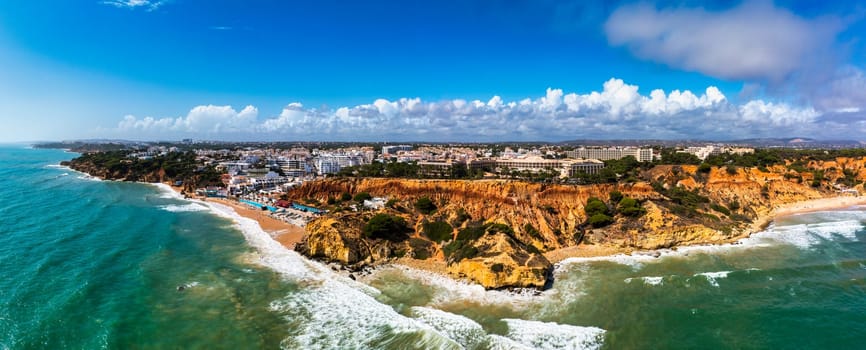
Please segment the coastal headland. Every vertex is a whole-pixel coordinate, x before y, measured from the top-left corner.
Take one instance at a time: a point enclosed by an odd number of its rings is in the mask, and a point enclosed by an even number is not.
[[[505,180],[426,180],[347,178],[309,182],[289,193],[292,200],[314,200],[324,202],[343,193],[363,193],[388,199],[385,208],[334,212],[308,224],[304,241],[296,247],[298,251],[310,257],[331,261],[355,268],[393,262],[446,273],[456,278],[467,279],[489,288],[530,287],[543,288],[548,283],[553,264],[568,258],[601,256],[695,245],[732,243],[764,229],[775,217],[811,211],[828,210],[866,204],[866,197],[860,196],[862,185],[843,192],[830,185],[835,181],[833,168],[841,162],[849,166],[857,164],[858,180],[863,178],[862,160],[840,159],[836,162],[811,164],[824,172],[821,184],[802,179],[812,173],[793,175],[787,167],[725,169],[720,167],[702,173],[697,166],[657,166],[643,173],[644,182],[576,186],[544,184]],[[386,237],[364,232],[371,220],[384,215],[405,223],[404,234]],[[610,221],[594,224],[589,210],[599,210],[610,217]],[[639,210],[622,207],[632,201],[622,199],[633,199]],[[433,203],[428,209],[419,208],[419,201]]]
[[[777,216],[866,204],[862,183],[866,176],[866,160],[862,157],[840,157],[830,160],[790,160],[778,165],[750,167],[660,164],[636,170],[629,177],[608,183],[578,185],[507,179],[421,179],[344,176],[308,181],[283,193],[282,200],[327,208],[326,213],[316,215],[304,228],[276,219],[263,210],[232,199],[205,198],[229,206],[243,216],[256,220],[274,239],[308,257],[336,263],[354,270],[385,264],[399,264],[428,270],[477,283],[489,289],[514,288],[544,288],[550,285],[554,264],[567,258],[603,256],[697,245],[732,243],[766,227]],[[67,162],[72,169],[113,180],[172,183],[184,171],[195,175],[173,190],[189,195],[204,184],[220,182],[218,175],[184,169],[167,171],[164,166],[143,172],[113,170],[90,159]]]

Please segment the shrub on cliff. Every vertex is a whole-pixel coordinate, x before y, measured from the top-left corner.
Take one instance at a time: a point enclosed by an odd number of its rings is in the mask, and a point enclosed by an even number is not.
[[[622,215],[634,217],[640,216],[646,212],[646,209],[642,208],[638,202],[634,199],[628,197],[624,197],[618,204],[618,210]]]
[[[460,230],[457,236],[457,240],[474,240],[479,238],[484,235],[487,227],[482,225],[483,226],[474,226],[470,225],[470,226]]]
[[[461,225],[464,222],[471,219],[471,215],[468,214],[463,208],[459,208],[456,213],[455,224],[457,226]]]
[[[437,208],[430,198],[425,196],[420,198],[415,202],[414,206],[417,210],[423,214],[429,214],[436,210]]]
[[[726,215],[729,216],[731,215],[731,211],[727,208],[719,204],[712,203],[710,206],[713,210]]]
[[[396,204],[398,203],[398,200],[394,198],[390,198],[386,203],[385,206],[389,208],[396,208]]]
[[[372,197],[369,193],[365,192],[358,192],[353,198],[353,200],[359,203],[363,203],[365,200],[369,200],[373,198]]]
[[[366,237],[379,239],[386,239],[392,241],[401,241],[406,239],[412,230],[403,218],[398,216],[380,213],[373,216],[365,225],[362,230],[362,232]]]
[[[347,192],[343,192],[341,195],[340,200],[343,201],[348,201],[352,199],[352,195],[351,194]]]
[[[456,240],[443,247],[443,253],[446,257],[449,263],[453,263],[458,262],[464,259],[469,259],[473,258],[479,254],[479,250],[470,244],[472,243],[462,240]]]
[[[595,214],[589,218],[588,223],[594,227],[597,228],[603,227],[608,225],[612,223],[613,219],[609,216],[604,214]]]
[[[623,194],[619,191],[615,190],[609,193],[609,197],[610,203],[619,203],[623,198]]]
[[[608,209],[605,203],[598,198],[594,197],[590,197],[587,202],[584,208],[587,217],[591,217],[597,214],[601,214],[608,215]]]
[[[410,238],[409,245],[412,249],[412,254],[413,258],[420,260],[425,260],[429,258],[432,254],[432,244],[428,241],[422,239],[416,238]]]
[[[528,223],[526,223],[523,228],[524,232],[534,239],[543,240],[543,238],[541,234],[532,224]]]
[[[434,222],[426,223],[422,225],[424,235],[433,241],[439,243],[453,239],[453,230],[452,226],[445,222],[439,221]]]

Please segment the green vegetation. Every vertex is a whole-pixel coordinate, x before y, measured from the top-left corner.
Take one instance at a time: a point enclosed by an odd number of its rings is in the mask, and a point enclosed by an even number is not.
[[[640,206],[640,204],[634,199],[628,197],[624,197],[619,201],[618,206],[618,212],[625,216],[636,217],[646,213],[646,209]]]
[[[656,182],[651,185],[655,191],[668,197],[675,203],[689,207],[696,207],[701,204],[705,203],[709,203],[709,198],[706,197],[699,194],[695,191],[690,191],[680,187],[673,187],[669,189],[665,189],[661,183]]]
[[[487,234],[504,233],[519,243],[520,241],[515,238],[513,229],[507,225],[499,223],[489,223],[481,224],[475,223],[469,225],[458,232],[456,239],[443,247],[443,252],[450,263],[458,262],[463,259],[476,257],[479,252],[471,243],[476,240]],[[532,245],[526,245],[527,249],[532,252],[538,252]]]
[[[605,214],[605,215],[609,213],[608,208],[604,202],[599,199],[595,197],[590,197],[587,202],[584,208],[585,214],[589,217],[598,214]]]
[[[612,203],[619,203],[623,198],[623,194],[619,191],[615,190],[609,193],[609,202]]]
[[[457,240],[475,240],[481,237],[485,234],[486,230],[486,225],[472,225],[460,230],[457,235]]]
[[[468,258],[472,258],[478,255],[478,249],[472,246],[470,241],[462,240],[456,240],[443,247],[443,252],[447,259],[449,263],[455,263]]]
[[[572,177],[577,183],[584,184],[595,184],[623,182],[636,182],[640,177],[640,170],[652,168],[653,163],[643,163],[639,162],[632,156],[627,156],[620,159],[604,161],[605,167],[596,174],[591,174],[579,172]]]
[[[431,242],[421,239],[413,237],[409,239],[409,245],[412,249],[414,259],[424,260],[428,259],[431,255],[431,251],[433,250],[433,246]]]
[[[592,227],[598,228],[606,226],[613,223],[613,219],[609,216],[604,214],[595,214],[588,218],[588,222]]]
[[[824,171],[822,170],[817,170],[813,171],[813,180],[811,184],[812,187],[820,187],[821,183],[824,179]]]
[[[422,224],[423,234],[431,240],[438,243],[451,240],[453,237],[453,227],[446,222],[438,221],[427,223]]]
[[[736,211],[740,209],[740,204],[738,201],[734,200],[728,204],[728,208],[732,211]]]
[[[380,239],[384,239],[392,241],[402,241],[408,238],[408,233],[412,231],[404,219],[401,217],[384,213],[380,213],[373,216],[365,225],[362,230],[363,235],[370,238]]]
[[[660,151],[661,159],[657,164],[674,165],[697,165],[701,164],[701,160],[693,154],[681,152],[677,152],[677,150],[672,148],[665,148]]]
[[[726,165],[730,165],[738,167],[758,167],[765,171],[767,167],[779,164],[784,164],[784,156],[777,150],[756,149],[754,153],[749,153],[740,155],[727,153],[709,156],[703,163],[718,167]]]
[[[417,162],[397,162],[394,157],[390,161],[382,162],[376,162],[359,166],[347,167],[341,169],[337,175],[347,177],[376,177],[399,178],[442,178],[465,179],[477,179],[483,176],[484,170],[480,169],[470,169],[464,164],[457,163],[453,164],[449,171],[442,172],[432,168],[428,168],[418,165]]]
[[[588,223],[596,228],[606,226],[613,222],[613,218],[609,216],[609,209],[605,203],[596,197],[590,197],[587,202],[584,208],[585,213],[588,218]]]
[[[542,240],[543,238],[541,234],[534,226],[529,223],[526,223],[523,228],[524,232],[525,232],[531,237],[535,239]]]
[[[430,214],[438,208],[436,206],[429,197],[424,196],[420,198],[416,201],[414,205],[415,209],[424,214]]]
[[[456,225],[460,225],[464,222],[468,220],[471,220],[471,216],[466,212],[464,208],[459,208],[456,213],[455,223]]]
[[[727,216],[731,216],[731,211],[727,208],[719,204],[714,203],[710,205],[710,208],[717,212],[721,213]]]
[[[655,182],[651,185],[655,191],[670,198],[672,204],[667,205],[671,212],[678,215],[688,217],[697,217],[698,215],[697,209],[710,202],[709,198],[701,195],[695,191],[690,191],[684,188],[678,187],[673,187],[669,189],[665,189],[663,185],[659,182]]]
[[[398,203],[398,200],[394,198],[390,198],[385,204],[386,207],[391,208],[395,208],[397,203]]]
[[[372,197],[369,193],[365,192],[360,192],[356,194],[355,194],[353,198],[354,202],[362,203],[366,200],[368,200],[372,199]]]
[[[92,166],[106,171],[105,176],[110,179],[124,179],[130,181],[179,181],[199,187],[210,186],[223,186],[221,179],[222,174],[210,166],[199,165],[196,160],[196,155],[192,152],[173,152],[163,155],[145,159],[129,158],[131,151],[107,151],[105,152],[86,153],[72,160],[70,164],[73,168]]]
[[[343,192],[341,195],[340,200],[344,202],[352,199],[352,195],[348,192]]]

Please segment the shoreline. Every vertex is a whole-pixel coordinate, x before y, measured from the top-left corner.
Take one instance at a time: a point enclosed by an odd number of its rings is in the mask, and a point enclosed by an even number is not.
[[[780,218],[816,212],[840,210],[861,205],[866,205],[866,196],[834,196],[795,202],[780,205],[770,210],[767,214],[761,215],[741,234],[734,237],[727,241],[718,243],[701,243],[689,245],[681,245],[663,249],[645,250],[606,245],[578,245],[552,250],[542,254],[554,264],[570,259],[597,259],[612,258],[624,256],[654,256],[654,253],[680,249],[688,247],[720,247],[730,245],[736,245],[742,240],[754,234],[764,231],[775,221]]]
[[[737,245],[739,241],[749,237],[753,234],[763,231],[778,218],[814,212],[839,210],[860,205],[866,205],[866,196],[833,196],[783,204],[773,208],[767,213],[759,216],[743,234],[733,237],[729,241],[717,243],[704,243],[676,246],[671,248],[654,250],[644,250],[608,245],[577,245],[549,251],[542,254],[554,265],[554,273],[565,263],[573,261],[615,260],[626,259],[657,259],[662,252],[666,254],[677,249],[711,249]],[[284,248],[293,251],[295,245],[304,238],[304,228],[272,218],[255,209],[249,208],[227,199],[188,197],[181,195],[181,189],[165,183],[146,183],[169,190],[180,199],[208,202],[227,207],[241,217],[251,220],[275,242]],[[394,266],[436,274],[455,281],[465,281],[448,274],[445,261],[432,259],[424,260],[416,260],[409,258],[401,258],[377,264],[381,267]]]
[[[646,259],[653,260],[665,253],[678,250],[709,249],[737,246],[741,240],[748,238],[752,235],[764,231],[770,225],[779,218],[815,212],[840,210],[861,205],[866,205],[866,196],[833,196],[783,204],[771,209],[769,213],[759,216],[743,234],[736,236],[725,242],[715,243],[702,243],[690,245],[682,245],[664,249],[650,250],[645,250],[609,245],[577,245],[548,251],[542,254],[554,265],[554,274],[562,262],[577,261],[636,259]],[[441,275],[451,279],[461,280],[447,274],[447,266],[444,261],[436,260],[416,260],[409,258],[401,258],[381,264],[384,266],[392,265],[411,269],[420,270]]]
[[[256,210],[252,208],[224,198],[200,198],[195,196],[191,196],[184,198],[181,193],[182,189],[168,184],[162,183],[159,184],[153,183],[158,186],[173,191],[179,198],[199,201],[215,203],[229,207],[236,213],[241,216],[255,221],[260,227],[264,231],[274,240],[290,250],[294,250],[295,245],[301,241],[305,233],[304,228],[273,218],[267,215],[260,210]]]

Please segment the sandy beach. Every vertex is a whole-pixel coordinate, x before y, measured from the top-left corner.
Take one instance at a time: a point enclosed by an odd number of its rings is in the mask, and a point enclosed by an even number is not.
[[[839,209],[860,205],[866,205],[866,196],[841,196],[837,197],[823,198],[787,204],[776,208],[771,214],[772,218],[810,212],[819,211]]]
[[[191,197],[198,200],[213,202],[228,206],[241,216],[255,220],[263,230],[269,234],[273,239],[289,249],[294,249],[295,245],[301,241],[304,235],[304,228],[270,217],[265,212],[231,200],[219,198],[209,198]],[[180,187],[170,186],[170,188],[180,194],[182,190]]]
[[[237,202],[232,200],[216,198],[208,198],[204,200],[226,205],[230,207],[241,216],[256,220],[264,231],[270,234],[273,238],[284,246],[290,249],[294,249],[295,244],[301,241],[305,232],[303,228],[271,217],[265,212]]]

